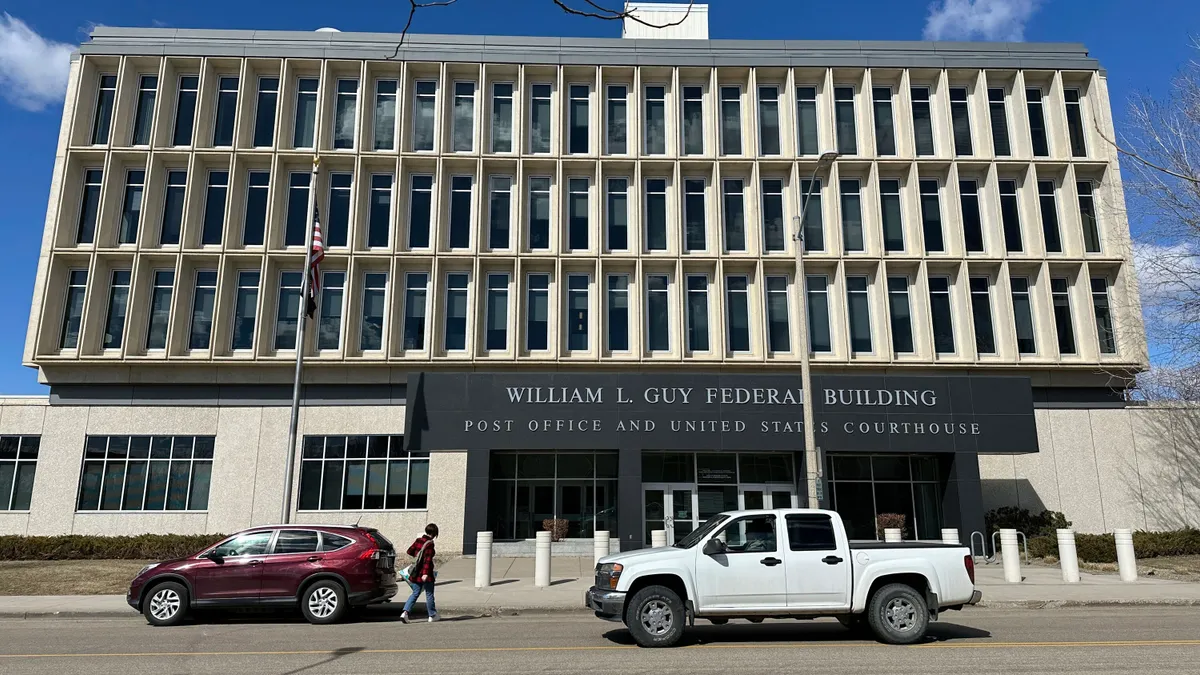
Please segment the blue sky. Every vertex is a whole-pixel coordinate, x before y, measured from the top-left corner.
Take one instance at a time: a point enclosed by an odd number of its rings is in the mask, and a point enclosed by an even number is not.
[[[11,328],[0,333],[0,395],[42,393],[33,370],[20,365],[61,114],[57,84],[65,45],[78,45],[93,25],[310,30],[329,25],[345,31],[400,30],[409,4],[403,0],[328,3],[324,0],[216,0],[173,2],[142,0],[7,0],[0,8],[0,88],[0,152],[6,161],[0,163],[0,220],[6,252],[0,275],[0,315]],[[1188,36],[1200,30],[1200,1],[1180,0],[848,0],[836,3],[804,0],[709,0],[712,39],[829,39],[914,40],[929,34],[948,39],[1022,39],[1030,41],[1083,42],[1108,71],[1110,92],[1119,126],[1129,94],[1142,89],[1162,94],[1181,65],[1194,56]],[[548,0],[460,0],[456,6],[420,10],[413,32],[608,37],[620,36],[620,24],[566,15]]]

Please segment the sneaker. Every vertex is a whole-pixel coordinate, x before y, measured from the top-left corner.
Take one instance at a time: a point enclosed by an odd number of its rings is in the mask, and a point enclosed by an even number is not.
[[[436,614],[433,614],[429,615],[427,621],[430,623],[432,623],[440,620],[440,614],[434,613]]]
[[[408,612],[404,611],[400,616],[400,621],[405,624],[409,624],[409,617]]]

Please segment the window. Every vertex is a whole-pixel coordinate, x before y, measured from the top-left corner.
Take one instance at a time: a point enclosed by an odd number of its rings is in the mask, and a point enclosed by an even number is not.
[[[138,95],[132,139],[132,145],[139,146],[149,145],[153,126],[153,119],[156,100],[158,77],[153,75],[141,75],[139,79]],[[0,478],[0,483],[4,479]]]
[[[201,240],[201,245],[220,245],[222,238],[228,189],[228,179],[229,175],[227,171],[209,171]]]
[[[450,248],[470,248],[473,177],[469,176],[452,176],[451,181],[451,189],[449,211],[449,239],[448,244]]]
[[[551,133],[552,125],[551,98],[553,89],[551,84],[532,84],[531,89],[530,126],[530,153],[551,153]]]
[[[766,304],[769,351],[777,353],[790,352],[790,328],[789,315],[787,277],[783,276],[766,276]]]
[[[513,83],[493,83],[492,90],[491,153],[507,153],[513,150],[513,139],[514,87]]]
[[[759,150],[762,155],[780,155],[780,128],[779,95],[778,87],[770,86],[759,86],[758,90],[759,136]]]
[[[612,154],[627,154],[628,121],[627,117],[628,105],[627,101],[628,91],[627,87],[623,85],[608,85],[607,90],[607,153]]]
[[[398,80],[376,80],[375,92],[374,133],[373,144],[374,150],[394,150],[396,146],[396,132],[398,89]]]
[[[996,155],[1002,157],[1011,155],[1005,91],[1003,88],[988,88],[989,111],[993,140],[994,151]]]
[[[794,514],[785,516],[790,549],[794,551],[836,551],[837,547],[834,530],[830,516],[821,514]]]
[[[89,435],[86,439],[77,505],[77,511],[207,511],[215,441],[214,436],[94,436]]]
[[[1095,318],[1100,350],[1102,354],[1116,354],[1115,336],[1108,291],[1108,284],[1106,279],[1102,277],[1093,277],[1090,281]]]
[[[519,540],[535,536],[547,514],[559,513],[566,527],[565,535],[569,538],[592,537],[595,531],[616,531],[618,506],[617,452],[497,452],[491,454],[486,527],[497,537],[510,540]]]
[[[382,350],[385,325],[387,274],[382,272],[369,272],[364,274],[362,320],[360,340],[360,350],[365,352]]]
[[[952,318],[950,288],[950,281],[948,277],[931,277],[928,280],[934,344],[935,352],[939,354],[953,354],[955,350],[955,344]]]
[[[274,350],[293,350],[297,348],[297,326],[300,309],[301,295],[301,288],[303,280],[301,272],[281,272],[278,299],[274,346]]]
[[[337,86],[334,117],[334,129],[333,148],[338,149],[354,149],[355,142],[356,113],[359,83],[357,79],[337,79]]]
[[[935,154],[935,150],[930,97],[930,91],[928,87],[911,87],[913,121],[916,150],[917,156],[930,156]]]
[[[549,274],[528,274],[527,281],[527,294],[526,349],[530,351],[544,351],[548,349],[549,299]]]
[[[1030,124],[1030,131],[1033,150],[1033,154],[1038,157],[1044,157],[1049,155],[1047,129],[1044,115],[1042,93],[1039,88],[1027,88],[1026,92],[1028,116]]]
[[[629,276],[622,274],[614,274],[607,277],[608,310],[608,350],[615,352],[629,351]]]
[[[689,251],[701,251],[707,249],[707,240],[705,210],[705,179],[686,179],[684,183],[684,229],[685,249]]]
[[[967,252],[984,252],[984,243],[977,180],[961,180],[959,183],[965,247]]]
[[[1011,252],[1020,252],[1023,248],[1017,193],[1017,183],[1013,180],[1000,180],[999,185],[1002,221],[1005,241],[1006,251]]]
[[[628,190],[628,180],[624,178],[609,178],[606,183],[607,187],[606,227],[607,235],[607,245],[610,250],[628,250],[628,227],[629,213]]]
[[[973,154],[973,148],[967,88],[962,87],[952,87],[949,92],[954,145],[956,156],[969,156]]]
[[[940,204],[940,189],[938,180],[919,180],[923,231],[926,253],[945,251],[944,245]]]
[[[130,290],[131,270],[113,270],[110,277],[111,281],[103,344],[104,349],[119,349],[122,345]]]
[[[783,181],[779,179],[763,179],[761,183],[764,248],[768,252],[785,250],[786,234],[784,219],[783,192]],[[813,204],[810,199],[809,210],[815,209],[819,214],[819,202]],[[802,189],[808,186],[802,184]]]
[[[900,181],[896,179],[880,179],[879,183],[881,206],[881,218],[883,234],[884,250],[900,252],[905,250],[901,202],[900,197]]]
[[[822,188],[821,180],[805,180],[800,181],[801,194],[806,203],[802,205],[802,226],[804,251],[821,251],[825,250],[823,231],[823,212],[821,192]],[[781,245],[779,250],[783,250]]]
[[[568,90],[569,100],[569,123],[568,152],[572,154],[585,154],[589,152],[589,99],[590,93],[588,85],[570,85]]]
[[[891,87],[874,87],[872,91],[876,144],[877,154],[882,155],[896,155],[896,150],[892,95]]]
[[[645,219],[646,247],[650,251],[665,251],[667,247],[667,201],[666,192],[667,180],[658,178],[646,179]]]
[[[1051,289],[1053,311],[1054,315],[1059,354],[1072,354],[1076,351],[1069,291],[1069,281],[1065,278],[1051,278]]]
[[[236,119],[239,79],[238,77],[219,77],[218,82],[215,123],[213,134],[213,147],[232,147]]]
[[[889,309],[893,351],[898,354],[905,354],[914,352],[914,345],[912,329],[912,315],[909,297],[909,280],[903,276],[890,276],[887,280]]]
[[[406,273],[404,332],[404,350],[425,351],[428,273]]]
[[[453,120],[452,129],[452,150],[456,152],[469,152],[473,150],[474,130],[475,82],[454,82]]]
[[[737,86],[722,86],[720,90],[722,155],[737,155],[742,153],[741,106],[741,89]]]
[[[589,314],[588,310],[589,300],[588,294],[589,288],[589,279],[587,275],[581,274],[571,274],[567,276],[568,349],[572,351],[588,351],[589,323]]]
[[[531,250],[545,250],[550,248],[550,199],[551,179],[547,177],[531,177],[528,182],[529,190],[529,208],[528,225],[529,246]]]
[[[728,350],[735,353],[750,351],[750,313],[748,291],[748,277],[740,276],[726,276],[726,310]]]
[[[840,180],[841,211],[844,246],[847,252],[861,252],[865,249],[863,229],[860,187],[860,182],[854,179]]]
[[[492,176],[489,180],[489,249],[506,249],[510,247],[511,197],[512,179],[507,176]]]
[[[1066,112],[1072,156],[1077,157],[1087,157],[1086,138],[1083,120],[1080,89],[1066,89],[1064,92]]]
[[[996,349],[992,317],[989,281],[987,277],[971,277],[969,281],[976,348],[979,354],[996,354]]]
[[[330,173],[327,220],[323,229],[324,245],[328,247],[346,246],[349,226],[351,205],[351,190],[353,183],[353,175],[349,173]]]
[[[658,351],[668,351],[670,347],[669,296],[668,297],[669,280],[667,275],[648,275],[646,280],[647,286],[647,350],[651,352]]]
[[[340,348],[340,343],[345,285],[345,273],[340,271],[329,271],[322,273],[322,282],[320,288],[320,310],[318,327],[317,350],[336,350]]]
[[[186,170],[169,170],[164,198],[163,213],[160,231],[160,243],[164,245],[179,245],[185,199],[187,176]]]
[[[121,221],[118,236],[117,244],[132,244],[136,242],[141,215],[145,178],[145,170],[129,170],[126,174],[126,182],[122,207]]]
[[[258,89],[256,102],[255,123],[253,142],[253,147],[269,147],[274,145],[274,131],[278,101],[279,79],[274,77],[261,77],[258,81]]]
[[[71,270],[68,275],[68,282],[60,344],[60,349],[76,349],[80,332],[87,280],[87,270]]]
[[[308,223],[308,196],[310,185],[310,173],[304,172],[291,172],[289,176],[289,186],[285,230],[285,246],[304,246],[306,242]]]
[[[1012,277],[1010,281],[1018,350],[1022,354],[1037,354],[1036,342],[1034,329],[1031,298],[1028,279],[1023,277]]]
[[[275,544],[272,550],[272,554],[279,555],[306,553],[315,553],[319,547],[319,533],[311,530],[283,530],[277,535]]]
[[[807,300],[810,350],[815,353],[832,352],[828,295],[828,281],[826,277],[809,275],[806,279],[806,288]]]
[[[369,198],[368,217],[367,246],[373,248],[387,247],[389,243],[389,235],[391,228],[391,219],[393,178],[392,174],[372,174],[371,179],[371,190]]]
[[[109,142],[117,83],[117,77],[113,75],[101,75],[93,123],[92,138],[92,145],[104,145]]]
[[[468,308],[468,288],[469,278],[467,273],[447,273],[446,309],[444,347],[446,351],[458,351],[466,349],[466,340]]]
[[[727,251],[746,251],[745,222],[744,185],[742,179],[724,179],[722,183],[723,189],[723,222],[725,247]]]
[[[1090,181],[1077,181],[1077,187],[1079,208],[1086,253],[1100,253],[1102,248],[1094,197],[1094,184]]]
[[[319,84],[319,78],[300,78],[297,83],[297,95],[294,126],[293,131],[293,148],[315,148],[315,130],[317,106],[317,95]]]
[[[846,276],[851,350],[857,353],[870,353],[872,349],[872,343],[869,298],[868,293],[868,280],[866,276]]]
[[[834,91],[835,97],[835,115],[838,152],[843,155],[857,155],[856,123],[855,118],[854,96],[855,92],[853,87],[836,87]]]
[[[169,323],[174,281],[174,270],[154,270],[153,275],[153,286],[151,290],[150,311],[147,332],[146,350],[162,350],[166,346]]]
[[[777,538],[775,532],[775,515],[764,515],[737,519],[725,527],[716,537],[725,543],[725,552],[732,554],[745,552],[759,554],[777,551]]]
[[[298,511],[427,509],[428,501],[429,464],[428,453],[404,451],[403,436],[305,436],[303,442],[298,499]],[[327,548],[330,536],[322,533]]]
[[[40,436],[2,436],[0,440],[0,511],[29,511],[36,468],[36,464],[40,443]]]
[[[248,173],[247,184],[247,192],[243,228],[243,235],[242,242],[244,246],[261,246],[264,242],[269,195],[270,172],[266,171],[252,171]]]
[[[489,273],[487,277],[486,338],[486,350],[507,350],[508,302],[509,275],[504,273]]]
[[[84,180],[80,210],[79,220],[77,228],[76,243],[81,244],[90,244],[94,242],[95,233],[99,211],[99,206],[104,172],[100,169],[86,169],[84,173]]]
[[[682,118],[683,136],[683,155],[698,155],[704,153],[703,104],[703,86],[684,86],[683,91]]]
[[[687,305],[687,332],[688,350],[694,352],[709,352],[709,326],[708,279],[706,275],[688,275],[686,279]],[[651,317],[652,323],[656,317]]]
[[[587,250],[589,246],[589,206],[588,202],[589,190],[589,181],[585,178],[570,178],[568,182],[568,248],[572,250]]]
[[[176,112],[172,140],[173,146],[188,146],[192,145],[194,122],[198,93],[199,77],[195,75],[184,75],[179,78],[179,87],[176,108]]]
[[[226,558],[244,556],[260,556],[266,554],[273,535],[271,531],[264,531],[241,534],[213,548],[212,552]]]
[[[412,145],[412,151],[430,151],[434,150],[436,113],[436,100],[437,82],[428,80],[423,80],[414,82],[414,97],[412,117],[413,132]]]
[[[661,155],[666,153],[665,86],[647,86],[644,90],[645,105],[644,134],[645,153],[652,155]]]
[[[818,118],[816,100],[816,87],[801,86],[796,88],[797,126],[798,155],[817,155],[819,147],[818,134]]]
[[[1062,246],[1057,209],[1056,186],[1055,180],[1040,180],[1037,182],[1039,197],[1039,203],[1046,249],[1047,252],[1056,253],[1062,253]]]
[[[195,274],[195,283],[189,344],[189,349],[196,350],[208,350],[210,345],[217,280],[217,274],[215,270],[198,270]]]
[[[412,175],[410,179],[410,189],[408,231],[409,237],[408,245],[410,249],[424,249],[430,246],[431,217],[433,176],[427,175]]]
[[[237,284],[233,322],[233,332],[231,346],[232,350],[249,350],[253,348],[260,277],[260,272],[256,270],[242,270],[237,273]]]

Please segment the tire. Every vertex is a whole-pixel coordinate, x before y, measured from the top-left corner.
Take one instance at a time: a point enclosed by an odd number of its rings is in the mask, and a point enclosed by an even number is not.
[[[922,594],[910,586],[903,584],[890,584],[879,589],[871,598],[868,604],[867,621],[872,631],[878,640],[887,644],[904,645],[914,643],[924,638],[929,620],[928,607]]]
[[[186,587],[178,582],[168,581],[153,586],[145,595],[142,604],[142,613],[150,624],[156,626],[170,626],[178,624],[186,616],[189,605],[189,597]]]
[[[650,648],[673,647],[681,638],[686,620],[684,606],[678,595],[670,589],[663,586],[648,586],[635,593],[626,605],[625,623],[638,646]]]
[[[301,611],[304,617],[309,623],[320,625],[338,622],[346,614],[348,607],[345,590],[337,581],[323,579],[317,581],[306,588],[300,600]]]

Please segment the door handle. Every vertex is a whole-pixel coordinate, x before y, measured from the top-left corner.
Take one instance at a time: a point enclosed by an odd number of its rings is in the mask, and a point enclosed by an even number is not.
[[[782,562],[780,559],[772,557],[768,557],[761,560],[760,563],[764,565],[769,567],[781,564]]]
[[[822,562],[829,565],[835,565],[839,564],[843,562],[843,558],[834,555],[830,555],[822,559]]]
[[[307,562],[316,562],[322,560],[322,557],[318,556],[311,556],[307,558]]]
[[[252,566],[260,565],[263,562],[260,560],[250,560],[248,564]]]

